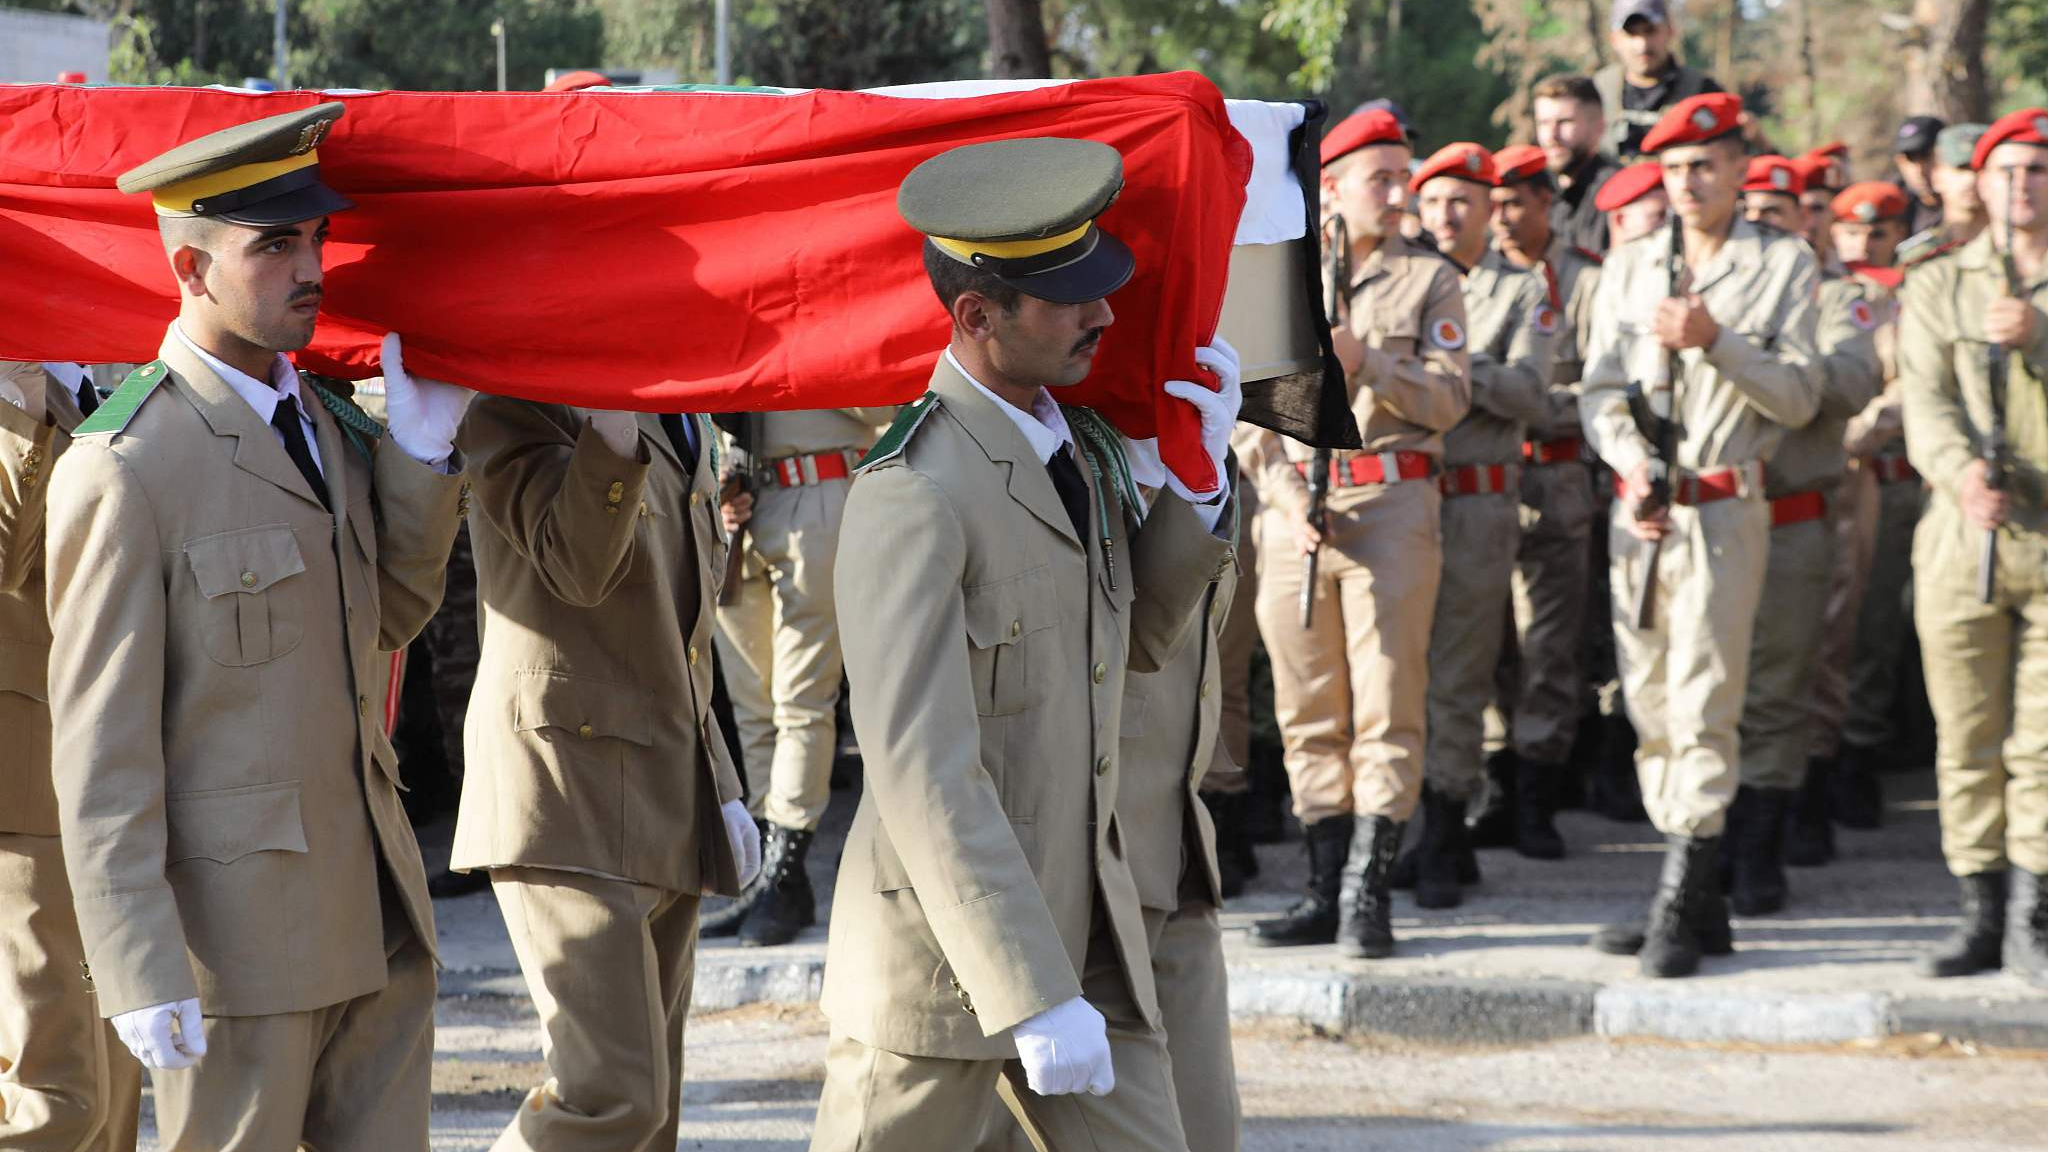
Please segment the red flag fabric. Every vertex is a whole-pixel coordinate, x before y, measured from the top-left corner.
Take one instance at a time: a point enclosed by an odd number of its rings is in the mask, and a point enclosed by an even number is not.
[[[1038,134],[1088,138],[1117,147],[1125,157],[1127,189],[1101,222],[1136,252],[1137,275],[1109,301],[1117,314],[1090,379],[1061,397],[1097,407],[1130,437],[1160,436],[1164,463],[1198,489],[1214,485],[1192,408],[1160,391],[1166,379],[1203,380],[1192,353],[1215,333],[1252,155],[1212,83],[1189,72],[948,99],[913,99],[839,91],[775,94],[688,92],[254,94],[211,89],[0,87],[0,359],[148,361],[177,305],[148,198],[117,193],[117,174],[178,143],[219,128],[335,98],[349,109],[320,150],[323,179],[359,205],[332,219],[321,324],[300,365],[347,379],[375,375],[382,334],[403,333],[409,369],[498,394],[602,408],[732,411],[886,404],[918,395],[949,330],[921,269],[921,239],[895,213],[896,185],[918,162],[955,145]]]

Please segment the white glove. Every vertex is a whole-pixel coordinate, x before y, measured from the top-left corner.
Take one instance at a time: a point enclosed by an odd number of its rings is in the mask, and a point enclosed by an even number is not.
[[[1076,997],[1015,1025],[1011,1030],[1032,1092],[1045,1096],[1087,1092],[1096,1096],[1106,1095],[1114,1088],[1115,1080],[1104,1017],[1081,997]]]
[[[392,331],[383,338],[382,357],[390,438],[413,459],[436,468],[444,464],[453,452],[453,441],[465,413],[477,393],[458,385],[409,375],[404,368],[399,334]]]
[[[197,999],[186,999],[117,1014],[112,1019],[117,1035],[145,1067],[167,1070],[185,1069],[196,1064],[207,1052],[200,1004]]]
[[[1240,361],[1235,350],[1219,334],[1213,344],[1196,350],[1196,361],[1217,373],[1222,389],[1213,392],[1199,384],[1186,381],[1168,381],[1163,388],[1167,394],[1188,402],[1196,408],[1200,417],[1202,442],[1219,480],[1225,477],[1225,461],[1242,401]],[[1167,486],[1189,503],[1200,504],[1214,500],[1225,486],[1220,486],[1197,494],[1169,471],[1166,478]]]
[[[761,833],[741,800],[733,800],[723,803],[721,810],[729,842],[738,871],[741,887],[750,884],[759,874],[762,864]]]
[[[640,435],[636,416],[632,413],[615,411],[597,411],[591,413],[589,419],[592,427],[604,442],[616,455],[628,460],[638,461],[641,456]]]

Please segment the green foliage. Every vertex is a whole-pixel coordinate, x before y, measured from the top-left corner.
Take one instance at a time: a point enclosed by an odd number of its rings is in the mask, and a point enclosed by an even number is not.
[[[1273,0],[1263,22],[1265,28],[1275,34],[1291,38],[1302,58],[1302,64],[1289,77],[1290,81],[1316,93],[1327,91],[1337,76],[1336,55],[1345,33],[1352,5],[1345,0]]]

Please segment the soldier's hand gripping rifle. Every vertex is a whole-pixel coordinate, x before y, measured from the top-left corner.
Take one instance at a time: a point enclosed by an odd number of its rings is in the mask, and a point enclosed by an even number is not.
[[[1678,395],[1683,375],[1682,352],[1676,349],[1667,351],[1664,384],[1631,389],[1630,406],[1634,420],[1652,448],[1648,463],[1649,492],[1631,512],[1640,522],[1664,514],[1670,507],[1678,444]],[[1650,541],[1648,558],[1635,594],[1632,617],[1638,630],[1654,627],[1657,572],[1663,540]],[[1684,299],[1689,277],[1684,258],[1682,222],[1674,211],[1670,220],[1671,249],[1667,265],[1671,298]]]
[[[1986,464],[1985,485],[1991,492],[2003,491],[2009,481],[2009,469],[2006,418],[2010,350],[2003,344],[1988,341],[1986,347],[1988,389],[1990,402],[1990,428],[1981,445],[1981,455]],[[2013,254],[2013,233],[2012,208],[2019,169],[2008,167],[2004,248],[2000,258],[2006,297],[2019,296],[2020,290]],[[1994,601],[1998,527],[1984,529],[1978,584],[1980,602],[1988,605]]]
[[[1345,320],[1345,297],[1351,282],[1350,247],[1347,224],[1342,214],[1332,213],[1324,224],[1323,251],[1324,296],[1327,322],[1333,330]],[[1314,452],[1307,479],[1309,491],[1307,522],[1320,533],[1326,531],[1328,494],[1330,489],[1333,454],[1328,447],[1317,447]],[[1304,631],[1312,626],[1320,550],[1320,545],[1306,556],[1299,596],[1299,622]]]

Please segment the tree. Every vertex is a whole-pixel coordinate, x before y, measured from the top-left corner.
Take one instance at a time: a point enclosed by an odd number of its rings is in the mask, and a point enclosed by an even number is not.
[[[1906,105],[1917,114],[1934,114],[1950,122],[1969,120],[1982,121],[1990,119],[1990,88],[1985,69],[1986,38],[1992,9],[1991,0],[1914,0],[1911,13],[1911,28],[1905,54]]]
[[[1052,76],[1052,70],[1049,47],[1040,0],[985,0],[989,42],[989,76],[1001,78],[1034,78]]]

